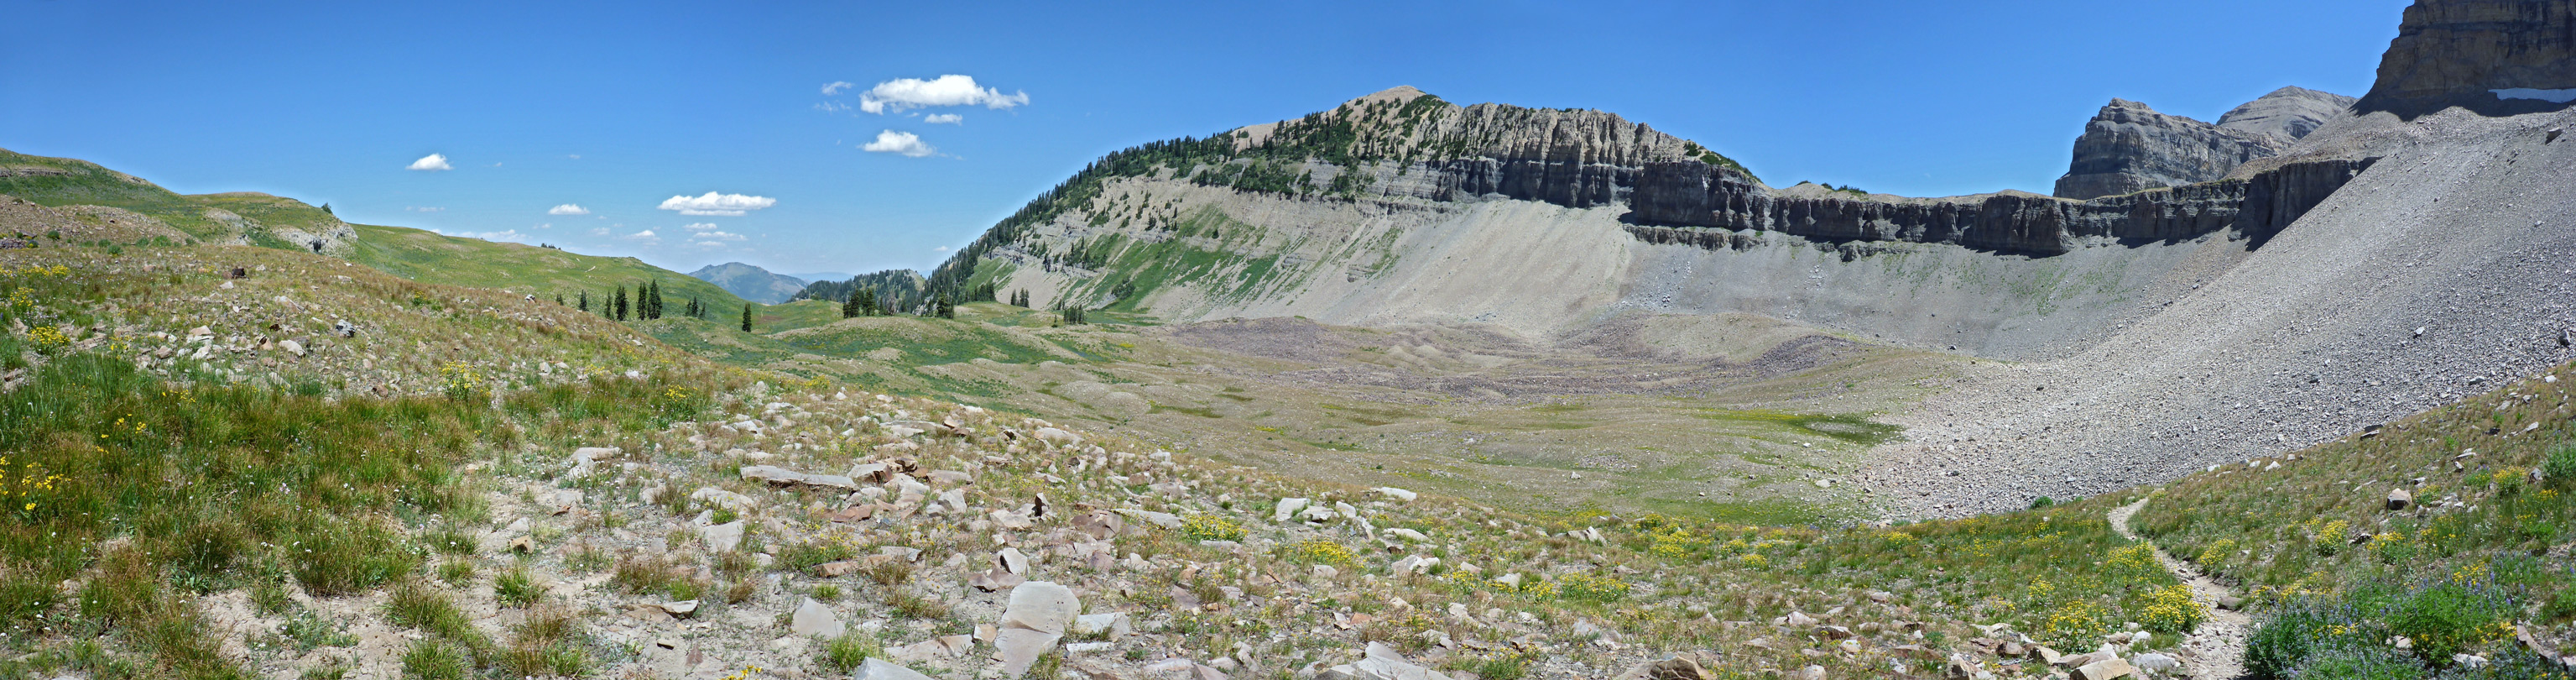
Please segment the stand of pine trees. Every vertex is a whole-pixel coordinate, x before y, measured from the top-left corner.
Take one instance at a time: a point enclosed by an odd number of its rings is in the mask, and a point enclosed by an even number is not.
[[[843,301],[842,312],[843,319],[861,316],[876,316],[882,314],[875,292],[864,288],[853,288]]]

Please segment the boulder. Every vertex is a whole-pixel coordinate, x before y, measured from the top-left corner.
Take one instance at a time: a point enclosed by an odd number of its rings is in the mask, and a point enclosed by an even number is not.
[[[799,636],[832,638],[842,636],[846,631],[846,627],[836,614],[827,606],[809,597],[802,599],[800,605],[792,612],[790,627],[792,632]]]
[[[1020,628],[1058,635],[1064,634],[1081,609],[1079,600],[1069,588],[1052,582],[1033,581],[1021,584],[1012,590],[1000,624],[1004,629]]]
[[[2129,660],[2132,665],[2140,670],[2160,673],[2177,669],[2181,666],[2180,660],[2173,656],[2161,653],[2147,653],[2137,655]]]
[[[934,680],[928,676],[880,658],[868,658],[853,676],[853,680]]]
[[[1362,659],[1356,662],[1332,667],[1315,676],[1317,680],[1450,680],[1446,675],[1410,662],[1394,649],[1380,642],[1370,642]]]
[[[2386,508],[2391,511],[2402,511],[2408,509],[2413,504],[2411,493],[2404,489],[2393,489],[2386,498]]]
[[[1299,511],[1304,509],[1312,502],[1308,498],[1285,498],[1280,500],[1274,508],[1273,517],[1274,523],[1284,523],[1295,517]]]
[[[1373,490],[1398,501],[1412,501],[1417,499],[1418,493],[1409,490],[1392,487],[1378,487]]]
[[[1082,615],[1075,617],[1069,629],[1070,633],[1077,635],[1100,635],[1105,634],[1115,637],[1124,636],[1129,630],[1131,625],[1126,614],[1117,612]]]
[[[2071,675],[2075,680],[2108,680],[2134,676],[2136,669],[2125,661],[2115,657],[2092,662],[2076,668]]]
[[[702,539],[710,552],[718,553],[731,552],[738,548],[744,536],[745,527],[742,521],[738,521],[708,526],[700,529]]]

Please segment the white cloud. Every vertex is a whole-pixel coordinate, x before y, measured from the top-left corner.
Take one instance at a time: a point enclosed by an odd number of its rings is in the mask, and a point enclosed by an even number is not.
[[[1024,91],[1006,95],[994,88],[980,88],[972,77],[952,74],[929,80],[905,78],[882,82],[861,95],[860,109],[866,112],[879,114],[919,107],[981,105],[994,109],[1007,109],[1028,103],[1029,99]]]
[[[926,117],[923,119],[925,123],[934,124],[962,124],[962,116],[957,114],[935,114]]]
[[[826,96],[835,95],[849,88],[855,87],[854,83],[843,81],[837,81],[826,85],[821,88],[821,93]]]
[[[934,248],[934,252],[946,252],[950,251],[950,247],[944,246],[939,246]]]
[[[605,236],[610,234],[610,229],[603,227],[591,229],[589,233],[593,236]]]
[[[739,234],[721,231],[708,231],[692,234],[691,238],[705,239],[711,241],[725,241],[738,242],[747,240],[746,236]]]
[[[715,249],[725,248],[725,244],[711,241],[695,241],[690,243],[690,245],[698,248]]]
[[[922,141],[914,133],[885,130],[873,142],[862,146],[863,150],[871,152],[896,153],[909,157],[924,157],[934,155],[936,150]]]
[[[815,109],[827,112],[836,112],[849,110],[851,107],[846,104],[836,102],[824,102],[814,105]]]
[[[617,237],[624,240],[636,241],[647,244],[654,244],[659,242],[659,237],[653,230],[647,229],[635,233]]]
[[[437,232],[453,236],[499,242],[509,242],[526,243],[531,237],[515,230],[505,230],[503,231],[481,232],[461,232],[449,234],[445,232]]]
[[[567,203],[556,206],[548,210],[546,214],[553,215],[585,215],[590,214],[590,211],[576,204],[571,204]]]
[[[772,198],[739,194],[720,194],[712,191],[699,197],[675,196],[661,203],[658,209],[678,211],[682,215],[703,216],[741,216],[750,211],[763,209],[775,205],[776,201]]]
[[[402,210],[414,212],[431,213],[443,211],[444,207],[422,207],[406,206]]]
[[[717,230],[719,226],[712,223],[692,223],[682,226],[683,229],[693,232],[701,232]]]
[[[442,154],[433,153],[415,161],[408,166],[407,170],[422,171],[444,171],[453,169],[447,158]]]

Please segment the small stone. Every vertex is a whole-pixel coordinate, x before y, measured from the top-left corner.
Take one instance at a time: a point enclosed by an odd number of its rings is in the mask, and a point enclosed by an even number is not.
[[[1409,490],[1392,487],[1378,487],[1373,490],[1396,500],[1409,502],[1417,499],[1418,493]]]
[[[2389,511],[2402,511],[2407,509],[2413,504],[2411,493],[2403,489],[2394,489],[2387,495],[2386,506]]]
[[[698,600],[685,600],[683,601],[668,602],[655,605],[658,609],[674,617],[687,617],[697,610],[700,604]]]
[[[2170,671],[2180,667],[2181,663],[2178,659],[2170,655],[2150,652],[2136,656],[2129,660],[2132,665],[2141,670],[2156,672]]]

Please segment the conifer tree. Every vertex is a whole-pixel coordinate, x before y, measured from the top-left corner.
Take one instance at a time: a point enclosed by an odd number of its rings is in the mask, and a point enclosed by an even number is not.
[[[954,319],[954,305],[944,291],[938,295],[933,306],[935,315],[941,318]]]
[[[611,310],[613,319],[621,322],[629,320],[630,304],[625,286],[621,284],[616,287],[611,302],[613,309]]]
[[[752,303],[746,302],[743,307],[740,322],[740,327],[743,332],[751,332],[753,329],[753,308]]]
[[[877,297],[876,293],[872,290],[862,289],[853,294],[859,298],[862,313],[867,316],[875,316],[882,315],[884,311]]]
[[[850,318],[858,316],[863,312],[861,302],[861,290],[854,287],[846,297],[842,306],[842,318]]]
[[[579,291],[577,295],[578,302],[577,307],[578,311],[586,312],[590,311],[590,302],[588,298],[587,291]]]

